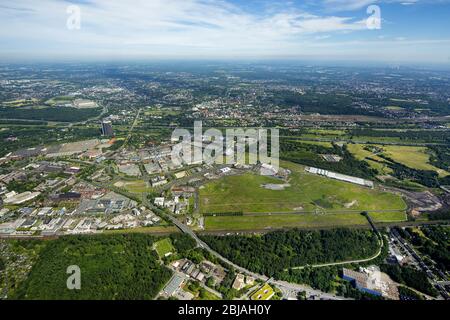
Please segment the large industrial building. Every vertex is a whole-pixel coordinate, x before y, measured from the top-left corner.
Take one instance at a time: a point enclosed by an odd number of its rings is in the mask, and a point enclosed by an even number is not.
[[[334,179],[338,180],[352,183],[373,188],[375,184],[371,181],[356,177],[345,175],[329,171],[326,170],[313,167],[306,167],[306,171],[310,173],[325,176]]]

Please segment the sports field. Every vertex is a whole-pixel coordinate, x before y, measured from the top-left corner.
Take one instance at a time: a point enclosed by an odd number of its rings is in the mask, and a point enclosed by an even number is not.
[[[228,176],[205,185],[200,191],[200,209],[202,213],[215,213],[234,212],[255,213],[295,213],[299,212],[330,213],[396,210],[404,210],[406,206],[402,198],[396,195],[376,190],[307,173],[303,166],[291,163],[283,162],[281,167],[291,169],[291,174],[287,183],[279,179],[250,173],[238,176]],[[265,188],[266,184],[286,184],[283,190],[273,190]]]

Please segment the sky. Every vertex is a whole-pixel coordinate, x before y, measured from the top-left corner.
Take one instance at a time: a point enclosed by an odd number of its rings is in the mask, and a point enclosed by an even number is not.
[[[427,63],[450,64],[450,0],[250,0],[22,0],[0,0],[0,61],[31,60],[35,59],[56,60],[113,60],[190,58],[195,59],[292,59],[315,60],[374,61],[400,63]]]

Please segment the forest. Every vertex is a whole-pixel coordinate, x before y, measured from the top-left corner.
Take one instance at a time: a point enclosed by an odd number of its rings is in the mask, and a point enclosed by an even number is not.
[[[259,236],[218,236],[206,235],[201,238],[216,251],[235,263],[254,272],[278,278],[284,270],[289,268],[322,263],[337,262],[355,259],[367,258],[375,254],[379,247],[377,236],[373,232],[365,230],[339,229],[315,231],[304,231],[296,229],[285,231],[278,231]]]
[[[69,108],[71,107],[57,108],[53,107],[49,108],[33,109],[22,109],[6,107],[0,107],[0,118],[7,119],[19,119],[38,120],[42,120],[64,122],[75,122],[84,121],[97,116],[101,113],[101,108],[85,109]]]
[[[140,300],[153,299],[171,277],[172,272],[161,264],[156,253],[152,248],[153,243],[157,238],[143,234],[128,234],[124,235],[76,236],[64,237],[48,242],[26,280],[19,287],[10,298],[15,299],[32,299],[53,300],[60,299],[64,300],[73,299],[81,300],[86,299],[127,300],[131,299]],[[68,267],[73,265],[79,266],[81,271],[81,290],[67,290],[66,281],[69,276],[66,272]]]

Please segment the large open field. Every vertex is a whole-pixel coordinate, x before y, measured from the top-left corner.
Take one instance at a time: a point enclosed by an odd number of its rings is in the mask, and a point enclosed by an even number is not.
[[[262,186],[266,184],[283,184],[284,182],[275,178],[248,173],[240,176],[230,176],[212,182],[200,189],[200,209],[202,213],[242,212],[247,213],[279,213],[312,212],[328,213],[397,210],[402,210],[406,208],[404,201],[397,195],[370,189],[353,184],[339,181],[307,173],[301,165],[283,162],[282,166],[291,170],[289,185],[283,190],[269,190]]]

